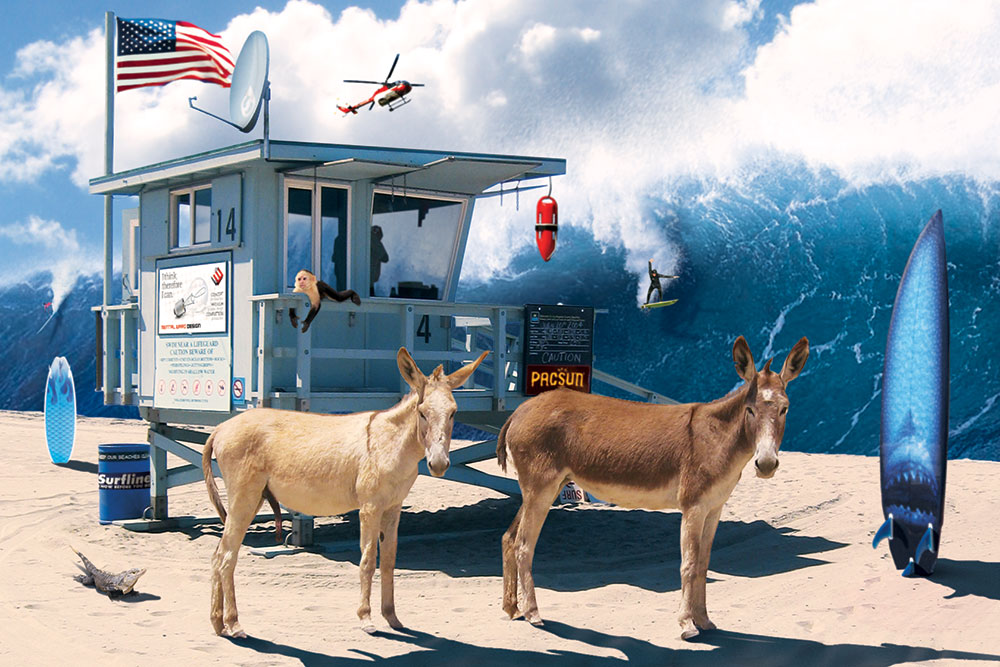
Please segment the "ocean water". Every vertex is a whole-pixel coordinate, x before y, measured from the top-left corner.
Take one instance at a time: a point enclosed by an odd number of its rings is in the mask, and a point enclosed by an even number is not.
[[[677,305],[646,312],[637,307],[636,293],[645,294],[648,277],[627,271],[625,249],[596,242],[585,225],[564,215],[555,256],[544,264],[534,247],[522,246],[511,259],[507,275],[486,282],[462,281],[458,296],[459,301],[593,305],[608,312],[597,315],[594,367],[682,401],[709,400],[723,395],[740,384],[731,360],[731,346],[738,335],[746,336],[759,367],[772,356],[776,371],[798,338],[808,336],[812,350],[803,375],[789,385],[790,407],[783,448],[796,451],[877,455],[884,351],[893,302],[908,255],[921,230],[937,209],[943,210],[947,254],[950,303],[950,369],[949,458],[1000,459],[1000,357],[1000,186],[955,176],[855,186],[835,175],[789,165],[770,167],[728,182],[693,179],[668,181],[647,194],[644,205],[656,231],[679,248],[679,279],[664,283],[664,298],[679,298]]]

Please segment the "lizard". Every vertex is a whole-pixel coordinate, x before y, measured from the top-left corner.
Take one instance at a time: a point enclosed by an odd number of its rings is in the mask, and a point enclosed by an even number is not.
[[[100,591],[112,598],[117,598],[132,592],[137,580],[146,572],[145,568],[132,568],[120,573],[115,574],[104,571],[97,567],[81,553],[71,546],[70,547],[83,562],[85,567],[80,568],[85,574],[77,575],[73,578],[86,586],[94,586]]]

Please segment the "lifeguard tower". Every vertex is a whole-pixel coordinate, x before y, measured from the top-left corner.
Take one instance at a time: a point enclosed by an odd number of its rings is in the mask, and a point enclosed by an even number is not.
[[[99,383],[106,404],[135,405],[150,427],[152,519],[167,519],[167,489],[202,479],[201,450],[209,429],[240,411],[258,406],[331,413],[387,408],[407,391],[394,362],[397,349],[404,344],[426,373],[441,363],[450,371],[476,358],[483,349],[493,351],[466,386],[455,391],[459,422],[493,433],[525,398],[522,369],[525,340],[525,304],[457,304],[455,296],[477,195],[499,184],[551,178],[566,173],[563,159],[291,142],[257,140],[91,180],[91,193],[139,196],[139,207],[125,212],[122,231],[122,304],[97,307]],[[305,267],[336,289],[355,289],[363,304],[327,302],[306,334],[291,326],[289,312],[294,307],[303,318],[309,303],[292,290],[295,273]],[[487,486],[509,494],[520,493],[514,481],[486,474],[466,465],[495,455],[494,440],[454,451],[447,478]],[[670,400],[594,370],[592,377],[653,400]],[[167,469],[167,451],[190,463]]]

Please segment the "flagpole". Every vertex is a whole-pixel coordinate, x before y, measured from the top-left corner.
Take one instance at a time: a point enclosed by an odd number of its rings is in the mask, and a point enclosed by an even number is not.
[[[113,240],[113,202],[111,194],[105,194],[104,199],[104,254],[103,303],[101,315],[101,334],[105,341],[98,341],[99,349],[103,350],[103,359],[96,360],[100,367],[99,389],[103,384],[105,404],[112,404],[115,400],[109,381],[112,360],[109,353],[107,344],[108,308],[111,301],[111,289],[113,277],[113,256],[112,252]],[[104,172],[106,176],[113,173],[114,109],[115,30],[116,24],[114,12],[107,11],[105,15],[106,55],[106,99]],[[122,378],[123,384],[127,380]],[[123,390],[123,397],[127,394]]]
[[[108,11],[105,15],[106,55],[106,100],[104,173],[108,175],[113,174],[114,116],[114,55],[115,16],[113,12]],[[113,276],[113,257],[112,253],[113,237],[113,221],[112,195],[106,194],[104,200],[104,253],[105,265],[104,270],[103,303],[105,308],[111,303],[111,288]]]

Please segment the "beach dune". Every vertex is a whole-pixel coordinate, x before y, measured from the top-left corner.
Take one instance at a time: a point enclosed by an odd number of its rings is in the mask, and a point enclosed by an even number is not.
[[[254,524],[243,543],[236,576],[241,621],[250,638],[232,640],[215,636],[209,621],[209,562],[222,530],[217,519],[182,529],[140,533],[98,523],[97,446],[104,443],[145,442],[144,422],[81,417],[72,460],[61,467],[49,462],[41,413],[0,412],[0,663],[7,665],[207,665],[427,664],[432,665],[586,664],[713,665],[789,664],[806,665],[992,664],[1000,660],[1000,544],[995,528],[1000,462],[949,461],[940,561],[931,579],[906,579],[894,567],[885,545],[873,551],[870,540],[882,520],[877,457],[784,453],[776,478],[767,481],[745,473],[724,511],[713,549],[707,589],[708,607],[719,631],[704,632],[695,643],[679,640],[679,514],[584,504],[553,509],[546,522],[535,554],[534,574],[545,627],[507,619],[502,609],[500,538],[518,509],[520,500],[450,481],[419,477],[403,508],[396,573],[396,609],[407,630],[393,631],[377,616],[375,636],[362,633],[356,612],[359,601],[358,513],[316,519],[315,538],[329,549],[266,558],[250,554],[249,547],[274,544],[274,522]],[[77,560],[71,544],[104,570],[147,567],[133,595],[115,601],[74,581]],[[202,484],[170,489],[170,515],[216,516]],[[482,468],[499,474],[494,461]]]

